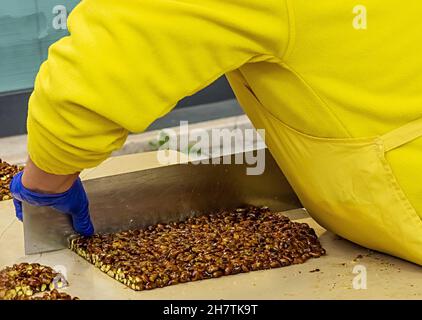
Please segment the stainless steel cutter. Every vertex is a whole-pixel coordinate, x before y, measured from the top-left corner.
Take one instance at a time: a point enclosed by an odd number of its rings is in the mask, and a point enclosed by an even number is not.
[[[268,206],[273,210],[284,211],[303,207],[299,200],[269,152],[266,150],[266,164],[264,174],[255,176],[246,174],[246,164],[235,164],[234,155],[228,155],[220,163],[233,163],[231,164],[179,164],[115,175],[83,181],[90,200],[90,210],[96,233],[107,233],[139,228],[154,224],[181,220],[193,215],[206,214],[222,209],[232,209],[243,205]],[[74,234],[69,216],[58,212],[48,207],[35,207],[24,203],[24,234],[26,255],[62,249],[68,247],[68,239]]]

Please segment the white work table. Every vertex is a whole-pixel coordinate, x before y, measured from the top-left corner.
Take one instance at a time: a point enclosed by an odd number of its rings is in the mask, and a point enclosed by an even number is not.
[[[0,202],[0,268],[22,262],[35,262],[51,266],[61,265],[65,268],[70,286],[62,291],[83,299],[422,299],[422,267],[385,255],[368,250],[344,240],[322,228],[302,210],[288,211],[287,215],[293,220],[310,224],[316,231],[323,246],[327,251],[327,255],[318,259],[310,259],[304,264],[269,270],[259,271],[207,280],[181,284],[153,290],[136,292],[117,282],[71,251],[66,249],[54,252],[25,256],[23,240],[23,225],[15,218],[12,200]],[[114,170],[121,170],[118,158],[114,158],[95,170],[95,176],[103,176]],[[366,270],[367,289],[354,289],[353,280],[357,275],[352,271],[362,271],[363,266]],[[133,157],[134,163],[141,163],[150,167],[156,165],[147,162],[144,154],[141,162],[137,156]]]

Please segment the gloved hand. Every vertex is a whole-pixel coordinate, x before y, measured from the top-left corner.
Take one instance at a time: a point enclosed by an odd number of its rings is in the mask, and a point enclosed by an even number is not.
[[[23,220],[22,207],[22,200],[34,206],[47,206],[52,207],[63,213],[68,214],[72,217],[73,225],[75,231],[84,236],[91,236],[94,232],[94,228],[89,215],[89,204],[88,199],[80,178],[77,179],[69,190],[63,193],[55,194],[44,194],[31,191],[25,188],[22,183],[22,178],[23,172],[19,172],[12,180],[10,186],[10,190],[14,198],[14,202],[16,213],[16,217],[21,221]]]

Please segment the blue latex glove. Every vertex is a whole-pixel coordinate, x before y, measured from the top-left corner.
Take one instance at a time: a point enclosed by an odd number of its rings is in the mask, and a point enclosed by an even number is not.
[[[23,201],[35,206],[47,206],[52,207],[63,213],[68,214],[72,217],[73,225],[75,231],[84,236],[91,236],[94,232],[94,228],[89,215],[89,204],[87,196],[81,181],[79,178],[77,179],[69,190],[63,193],[57,194],[42,194],[31,191],[25,188],[22,183],[22,178],[23,172],[19,172],[12,180],[10,186],[10,190],[14,198],[14,202],[16,213],[16,217],[21,221],[23,220],[22,207],[22,203]]]

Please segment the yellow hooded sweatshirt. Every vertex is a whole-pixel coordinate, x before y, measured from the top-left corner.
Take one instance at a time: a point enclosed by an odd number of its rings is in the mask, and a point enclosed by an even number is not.
[[[202,89],[225,73],[239,101],[257,128],[265,128],[267,145],[311,215],[324,226],[357,243],[422,264],[422,18],[422,1],[366,0],[361,1],[249,0],[84,0],[72,11],[68,21],[70,35],[51,46],[48,59],[41,67],[29,105],[28,128],[28,145],[30,156],[37,166],[50,173],[69,174],[98,165],[123,144],[129,132],[142,132],[155,120],[170,111],[179,100]]]

